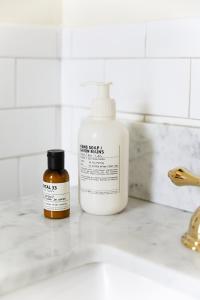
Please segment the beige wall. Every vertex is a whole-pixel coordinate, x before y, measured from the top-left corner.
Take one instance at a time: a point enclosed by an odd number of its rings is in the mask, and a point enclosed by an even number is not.
[[[0,23],[15,23],[36,24],[47,25],[51,24],[53,25],[57,25],[61,23],[62,7],[62,0],[0,0]]]
[[[83,26],[116,23],[131,23],[140,21],[175,18],[183,17],[200,16],[200,0],[0,0],[0,22],[9,23],[43,24],[59,25],[63,19],[63,24],[67,26]],[[62,8],[62,1],[63,3],[63,11]]]
[[[163,19],[176,18],[183,17],[200,16],[200,0],[63,0],[64,5],[63,8],[63,23],[68,26],[83,26],[103,24],[118,23],[129,23],[141,21]]]

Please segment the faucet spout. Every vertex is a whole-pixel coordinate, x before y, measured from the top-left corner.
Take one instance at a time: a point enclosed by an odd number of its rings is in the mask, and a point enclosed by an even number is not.
[[[200,177],[193,174],[186,169],[182,167],[178,167],[173,169],[168,172],[168,176],[175,185],[180,186],[190,185],[191,186],[200,186]]]

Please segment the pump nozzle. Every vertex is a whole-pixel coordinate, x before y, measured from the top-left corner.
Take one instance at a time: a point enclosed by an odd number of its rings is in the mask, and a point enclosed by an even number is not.
[[[114,100],[110,98],[110,84],[111,86],[112,82],[99,82],[87,81],[89,82],[82,83],[81,86],[88,86],[93,85],[97,86],[98,89],[97,96],[94,101],[92,106],[91,111],[92,116],[101,117],[114,117],[115,115],[115,104]]]
[[[97,98],[109,98],[110,96],[110,85],[112,85],[112,82],[99,82],[87,81],[89,82],[82,83],[81,86],[90,86],[94,85],[98,87],[98,91]]]

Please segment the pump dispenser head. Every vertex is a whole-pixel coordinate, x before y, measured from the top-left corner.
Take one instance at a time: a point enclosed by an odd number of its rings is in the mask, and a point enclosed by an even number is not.
[[[92,104],[91,111],[91,116],[93,117],[102,118],[100,117],[111,118],[115,118],[116,112],[115,102],[114,99],[110,98],[110,84],[111,86],[112,82],[104,83],[106,82],[85,82],[87,83],[83,83],[82,86],[86,86],[93,85],[97,86],[97,96],[94,100]]]

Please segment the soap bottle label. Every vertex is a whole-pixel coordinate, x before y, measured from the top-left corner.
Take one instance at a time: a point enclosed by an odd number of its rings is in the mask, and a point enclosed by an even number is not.
[[[116,194],[120,192],[120,146],[113,147],[113,145],[107,146],[109,145],[95,145],[81,144],[79,149],[80,153],[79,157],[80,177],[80,191],[92,194]]]
[[[49,211],[61,211],[68,210],[70,207],[70,197],[69,186],[69,182],[59,183],[53,183],[43,182],[44,205],[44,209],[45,209]]]

